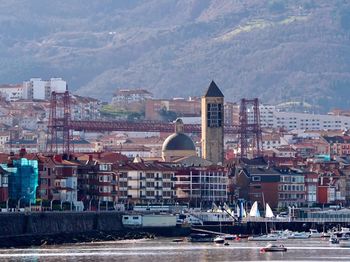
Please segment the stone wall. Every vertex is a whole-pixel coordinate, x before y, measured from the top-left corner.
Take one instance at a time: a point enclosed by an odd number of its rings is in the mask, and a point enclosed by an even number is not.
[[[117,231],[123,229],[121,218],[123,214],[115,212],[40,212],[36,213],[0,213],[0,237],[22,235],[41,235],[67,233],[82,233],[96,231]]]

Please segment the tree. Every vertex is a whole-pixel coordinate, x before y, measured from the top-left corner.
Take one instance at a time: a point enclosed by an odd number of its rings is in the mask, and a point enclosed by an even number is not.
[[[167,110],[166,108],[162,108],[159,112],[160,115],[163,121],[171,122],[175,120],[176,120],[177,116],[177,113],[173,111]]]

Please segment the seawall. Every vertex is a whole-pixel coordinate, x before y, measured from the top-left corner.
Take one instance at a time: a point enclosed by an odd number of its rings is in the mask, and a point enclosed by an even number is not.
[[[41,213],[12,213],[0,214],[0,236],[8,236],[40,234],[78,233],[93,231],[117,231],[123,229],[121,220],[122,214],[115,212],[43,212]]]
[[[190,234],[190,228],[174,227],[129,228],[125,228],[122,223],[122,216],[124,213],[110,211],[106,212],[43,212],[21,213],[0,213],[0,247],[11,247],[52,244],[87,242],[106,240],[135,239],[136,238],[150,238],[154,236],[184,236]]]
[[[61,243],[76,239],[83,241],[93,239],[105,239],[105,233],[113,234],[117,237],[126,233],[122,223],[122,214],[118,212],[43,212],[41,213],[4,213],[0,214],[0,247],[5,247],[25,245],[38,245],[56,240]]]

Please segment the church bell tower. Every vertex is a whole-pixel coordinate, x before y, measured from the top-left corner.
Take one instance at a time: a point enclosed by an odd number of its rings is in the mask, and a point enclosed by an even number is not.
[[[202,141],[202,156],[203,158],[212,162],[215,164],[221,163],[222,165],[224,158],[223,146],[224,130],[224,96],[213,80],[209,86],[205,94],[201,100],[201,113]]]

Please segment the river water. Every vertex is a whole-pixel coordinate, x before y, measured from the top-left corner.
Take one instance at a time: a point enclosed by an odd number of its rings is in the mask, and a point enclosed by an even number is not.
[[[229,246],[220,245],[212,243],[190,243],[186,242],[174,243],[172,238],[158,238],[150,240],[131,240],[89,243],[62,245],[40,247],[20,249],[0,249],[0,261],[110,261],[131,261],[154,262],[163,261],[170,262],[174,261],[178,262],[187,261],[261,261],[265,260],[272,261],[283,261],[287,260],[296,261],[350,261],[350,248],[343,248],[329,243],[328,239],[286,240],[283,241],[284,246],[288,248],[288,252],[272,253],[261,253],[259,249],[268,243],[262,242],[248,242],[247,240],[233,241],[229,241]]]

